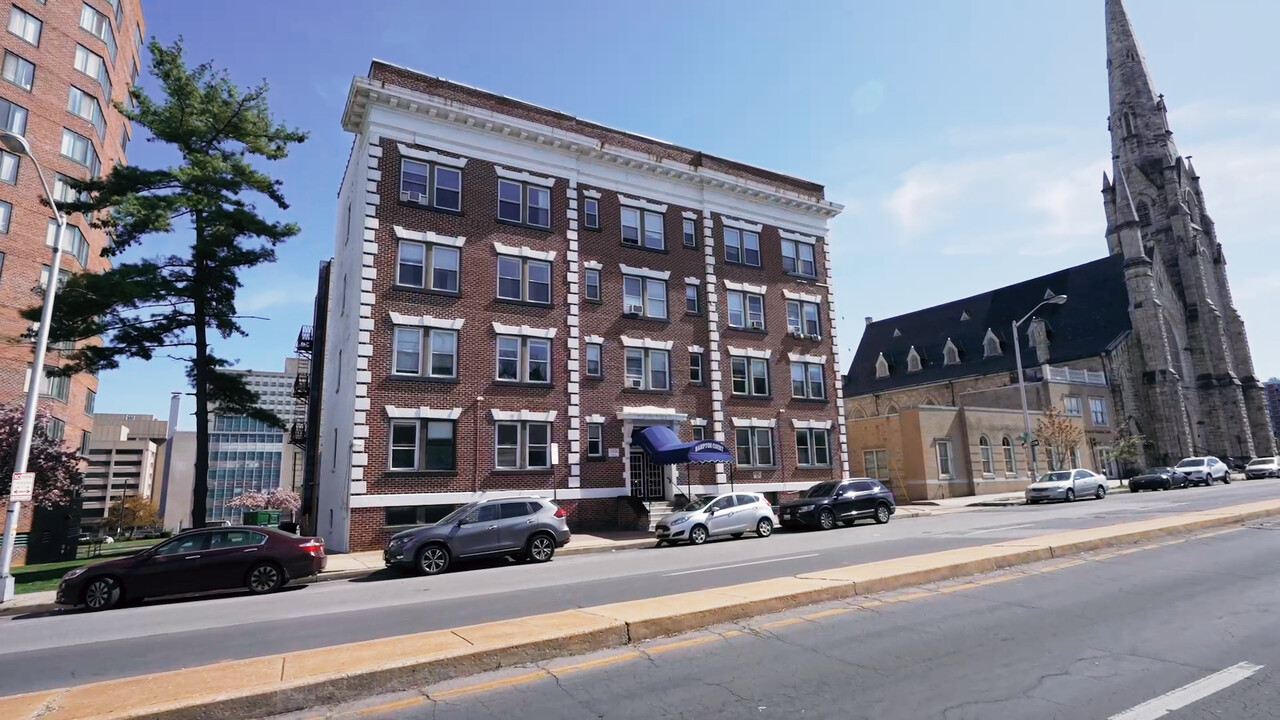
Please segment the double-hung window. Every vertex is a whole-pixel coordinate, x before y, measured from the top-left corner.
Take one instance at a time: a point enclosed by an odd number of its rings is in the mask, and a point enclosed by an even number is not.
[[[642,210],[624,206],[621,210],[622,242],[629,245],[642,246],[649,249],[665,250],[664,221],[664,215],[658,212]]]
[[[460,255],[458,248],[444,245],[401,240],[398,245],[397,272],[396,285],[455,293],[459,291]]]
[[[694,315],[700,314],[699,299],[697,284],[685,283],[686,291],[685,295],[686,307],[686,313]]]
[[[696,224],[694,219],[684,218],[682,226],[683,243],[685,247],[697,248],[696,231]]]
[[[56,173],[53,191],[54,197],[59,203],[88,202],[91,198],[90,194],[86,191],[77,193],[71,185],[71,178],[60,173]]]
[[[597,458],[604,456],[603,439],[602,440],[603,428],[603,423],[587,423],[587,456]]]
[[[1081,401],[1079,395],[1068,395],[1064,397],[1064,408],[1066,416],[1081,416],[1082,411]]]
[[[787,309],[787,315],[788,333],[799,334],[810,336],[821,336],[819,304],[795,300],[788,300],[786,305]]]
[[[1105,399],[1096,397],[1090,397],[1089,402],[1091,413],[1091,418],[1093,426],[1103,426],[1107,425],[1107,411]]]
[[[96,392],[91,390],[87,390],[86,394],[84,410],[85,414],[91,415],[94,414],[94,410],[96,402]]]
[[[584,291],[585,299],[589,301],[601,302],[601,277],[600,270],[596,269],[586,269],[584,272]]]
[[[803,467],[820,467],[830,465],[830,457],[828,441],[828,431],[820,429],[796,429],[797,465]]]
[[[935,441],[938,467],[939,474],[941,478],[949,478],[953,475],[952,464],[952,450],[951,441],[947,439],[939,439]]]
[[[16,184],[20,160],[18,156],[12,153],[6,151],[0,150],[0,181],[9,184]]]
[[[42,23],[39,19],[15,6],[11,6],[8,31],[35,46],[39,45],[42,28]]]
[[[594,342],[588,342],[585,347],[585,365],[586,375],[592,377],[600,377],[603,375],[602,366],[602,344]]]
[[[769,396],[768,360],[761,358],[733,357],[731,361],[731,390],[733,395],[756,396]]]
[[[550,467],[550,424],[538,422],[498,422],[495,428],[495,467],[502,470],[517,469],[542,469]]]
[[[440,420],[396,420],[391,422],[389,469],[393,471],[451,471],[456,469],[456,425],[454,421]]]
[[[600,229],[599,216],[599,200],[595,198],[584,198],[583,203],[583,220],[585,228],[595,230]]]
[[[109,102],[112,95],[112,87],[106,62],[101,56],[82,46],[77,44],[74,59],[74,65],[75,69],[98,82],[104,92],[104,96]]]
[[[47,287],[50,276],[50,265],[42,265],[39,286],[42,292]],[[71,275],[69,271],[61,268],[58,272],[59,291],[65,286]]]
[[[457,331],[434,328],[396,327],[394,331],[394,353],[393,374],[435,378],[457,378],[457,360],[458,338]]]
[[[551,204],[550,191],[547,187],[504,179],[499,179],[499,220],[542,228],[550,228]]]
[[[760,428],[738,427],[735,432],[737,464],[741,466],[751,466],[766,467],[774,465],[774,458],[772,432],[771,428]]]
[[[82,11],[80,19],[80,27],[86,31],[104,41],[112,62],[116,60],[117,47],[109,18],[86,3],[82,7]]]
[[[93,175],[97,175],[100,168],[98,157],[90,139],[65,128],[62,133],[61,148],[61,154],[79,164],[89,168]]]
[[[623,310],[625,314],[638,315],[649,318],[666,320],[667,316],[666,282],[662,280],[631,275],[623,275]]]
[[[459,168],[407,158],[401,158],[400,199],[404,201],[456,212],[461,212],[462,172]]]
[[[691,352],[689,359],[689,378],[691,384],[703,384],[703,357],[702,353],[695,352]]]
[[[501,299],[543,304],[551,304],[551,264],[548,262],[512,256],[500,255],[497,260],[497,297]]]
[[[889,479],[890,473],[888,455],[888,451],[884,449],[863,450],[864,468],[864,472],[867,477],[885,480]]]
[[[52,398],[63,402],[67,401],[69,395],[70,377],[55,375],[57,367],[46,366],[41,376],[39,393],[41,397]]]
[[[825,399],[825,386],[822,365],[816,363],[800,362],[792,362],[790,368],[793,398],[818,399]]]
[[[497,358],[496,379],[500,381],[534,383],[551,383],[551,343],[549,339],[517,336],[499,335],[496,340],[496,352]]]
[[[730,327],[741,329],[765,330],[764,297],[758,294],[732,290],[725,292],[728,306],[728,323]]]
[[[724,230],[725,262],[743,264],[759,267],[761,262],[759,236],[756,232],[727,227]]]
[[[691,437],[693,441],[701,441],[706,439],[706,427],[699,425],[694,425],[691,429]]]
[[[8,233],[9,229],[12,212],[12,207],[11,203],[4,201],[0,201],[0,234]],[[0,271],[3,271],[3,264],[4,254],[0,252]]]
[[[625,356],[625,375],[626,387],[634,389],[653,390],[670,390],[670,380],[669,353],[664,350],[637,348],[627,348]]]
[[[25,135],[27,119],[27,110],[21,106],[4,99],[0,97],[0,127],[18,135]]]
[[[68,111],[92,123],[100,139],[105,140],[106,123],[101,106],[95,97],[73,85],[69,89]]]
[[[89,245],[82,232],[78,226],[68,223],[65,227],[63,241],[64,252],[76,258],[82,267],[87,266],[89,257]],[[46,246],[52,248],[55,242],[57,230],[57,221],[51,218],[47,222]]]
[[[35,67],[33,63],[13,53],[6,51],[3,57],[3,78],[29,92],[33,86]]]
[[[816,268],[814,250],[814,246],[810,244],[793,240],[782,239],[781,244],[784,271],[793,274],[809,277],[816,277]]]
[[[50,439],[56,441],[60,441],[64,439],[65,433],[65,422],[57,418],[50,418],[48,423],[45,427],[46,436]]]

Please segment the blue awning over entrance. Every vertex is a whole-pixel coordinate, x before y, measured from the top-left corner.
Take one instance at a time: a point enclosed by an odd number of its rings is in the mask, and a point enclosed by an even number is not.
[[[704,440],[689,442],[680,442],[677,435],[667,426],[651,426],[643,429],[633,435],[632,442],[644,449],[651,462],[666,465],[701,463],[734,462],[733,455],[725,444],[714,440]]]

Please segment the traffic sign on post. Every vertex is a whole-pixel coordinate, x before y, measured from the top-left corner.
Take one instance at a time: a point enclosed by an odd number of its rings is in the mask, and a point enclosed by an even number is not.
[[[34,472],[12,473],[11,487],[9,498],[9,502],[30,502],[33,498],[35,476]]]

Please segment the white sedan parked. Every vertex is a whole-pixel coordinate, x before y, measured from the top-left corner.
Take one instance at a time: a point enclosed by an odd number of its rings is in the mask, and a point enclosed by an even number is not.
[[[1107,482],[1105,477],[1086,469],[1071,469],[1046,473],[1026,488],[1025,495],[1027,504],[1035,504],[1043,501],[1058,500],[1072,502],[1078,497],[1094,497],[1101,500],[1107,493]]]
[[[1208,486],[1217,479],[1229,485],[1229,467],[1216,457],[1196,457],[1184,459],[1176,467],[1177,471],[1187,476],[1190,484],[1201,484]]]

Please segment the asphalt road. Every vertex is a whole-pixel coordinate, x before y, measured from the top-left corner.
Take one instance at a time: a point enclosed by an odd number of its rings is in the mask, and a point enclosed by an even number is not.
[[[942,584],[921,592],[908,590],[852,603],[833,603],[583,657],[492,673],[342,708],[307,711],[292,718],[351,717],[379,720],[437,717],[464,720],[519,717],[611,720],[785,718],[1004,720],[1032,719],[1189,720],[1193,718],[1245,720],[1280,717],[1280,593],[1280,524],[1266,523],[1124,553],[1101,551],[1082,563],[1059,560],[1032,566],[1044,572],[1007,571],[981,578],[982,582]]]
[[[1115,494],[1102,501],[987,509],[893,522],[881,527],[868,522],[827,532],[776,533],[772,538],[715,541],[700,547],[683,546],[564,557],[544,565],[517,565],[499,561],[475,565],[435,578],[408,577],[385,570],[365,579],[308,585],[267,597],[236,596],[154,603],[102,613],[65,612],[44,616],[16,616],[0,620],[0,695],[4,695],[237,659],[562,610],[575,607],[664,595],[945,549],[1255,501],[1280,495],[1280,482],[1258,481],[1161,493]]]

